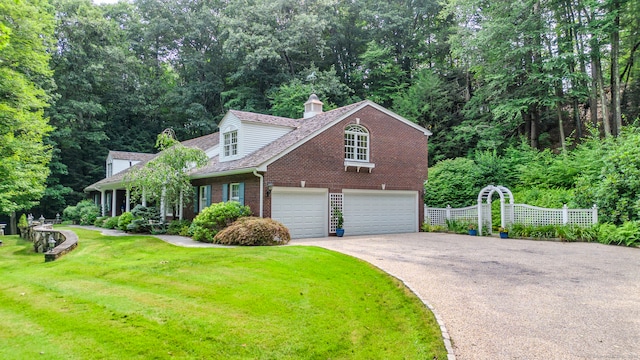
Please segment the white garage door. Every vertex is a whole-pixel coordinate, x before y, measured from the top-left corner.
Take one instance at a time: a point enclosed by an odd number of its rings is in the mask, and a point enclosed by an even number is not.
[[[328,189],[300,188],[274,187],[272,191],[272,204],[271,217],[276,220],[284,224],[289,230],[292,238],[299,238],[322,237],[328,236]]]
[[[418,191],[392,191],[346,190],[345,188],[343,208],[345,235],[356,235],[418,232]]]

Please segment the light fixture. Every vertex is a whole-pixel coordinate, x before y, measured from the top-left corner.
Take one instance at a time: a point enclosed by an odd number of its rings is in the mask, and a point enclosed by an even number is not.
[[[304,188],[306,183],[306,181],[305,180],[301,180],[300,183],[302,188]]]
[[[385,190],[386,186],[386,185],[384,182],[381,186],[382,190]]]
[[[273,183],[268,181],[267,186],[266,196],[269,197],[273,188]]]
[[[56,241],[53,236],[54,235],[50,235],[48,240],[49,250],[53,250],[54,249],[56,245]]]

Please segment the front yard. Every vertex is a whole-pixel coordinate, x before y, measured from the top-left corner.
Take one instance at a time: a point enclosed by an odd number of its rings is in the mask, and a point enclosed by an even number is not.
[[[80,237],[79,248],[57,261],[45,264],[42,254],[34,254],[31,243],[7,235],[0,250],[0,357],[4,359],[96,359],[201,358],[248,359],[446,359],[446,353],[438,326],[432,314],[396,280],[365,263],[347,256],[315,247],[243,247],[224,249],[179,248],[147,236],[105,237],[94,231],[73,229]]]

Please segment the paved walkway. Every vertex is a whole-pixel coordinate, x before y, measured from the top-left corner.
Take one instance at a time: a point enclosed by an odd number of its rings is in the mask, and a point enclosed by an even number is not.
[[[433,233],[293,240],[291,244],[320,246],[360,258],[401,279],[434,307],[443,320],[450,334],[456,359],[640,359],[640,249],[635,249],[589,243],[567,243],[493,238]]]
[[[164,241],[174,245],[183,247],[204,248],[208,247],[211,248],[228,248],[233,246],[229,246],[214,244],[199,242],[187,237],[176,235],[163,235],[150,235],[158,238]],[[70,227],[77,227],[86,229],[91,230],[100,231],[102,235],[111,236],[120,236],[143,235],[148,235],[146,234],[135,234],[127,233],[123,231],[114,229],[109,229],[101,228],[93,226],[85,226],[73,225]]]

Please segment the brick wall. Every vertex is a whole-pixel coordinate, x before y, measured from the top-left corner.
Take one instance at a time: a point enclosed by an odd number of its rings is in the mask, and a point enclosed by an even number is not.
[[[422,193],[424,182],[427,178],[428,159],[427,138],[424,133],[399,121],[372,107],[365,107],[339,123],[333,126],[270,165],[265,176],[265,184],[271,182],[276,186],[300,187],[300,181],[305,180],[305,187],[329,188],[329,192],[339,193],[344,189],[382,189],[382,184],[386,184],[386,190],[413,190]],[[370,161],[376,165],[370,174],[368,169],[362,167],[358,173],[352,166],[345,172],[344,161],[344,130],[347,125],[356,123],[356,118],[360,118],[360,125],[368,129],[370,145]],[[271,213],[271,205],[270,198],[265,198],[264,216],[269,217]],[[419,206],[419,219],[423,219],[423,207]]]
[[[245,186],[244,192],[245,200],[245,205],[248,205],[255,216],[259,216],[260,207],[259,196],[259,178],[252,174],[243,174],[237,175],[193,180],[192,183],[195,186],[202,186],[211,185],[211,203],[216,203],[221,202],[223,198],[222,193],[223,184],[237,183],[244,182]],[[191,198],[190,203],[184,210],[184,217],[187,219],[193,219],[195,216],[194,211],[193,198]]]

